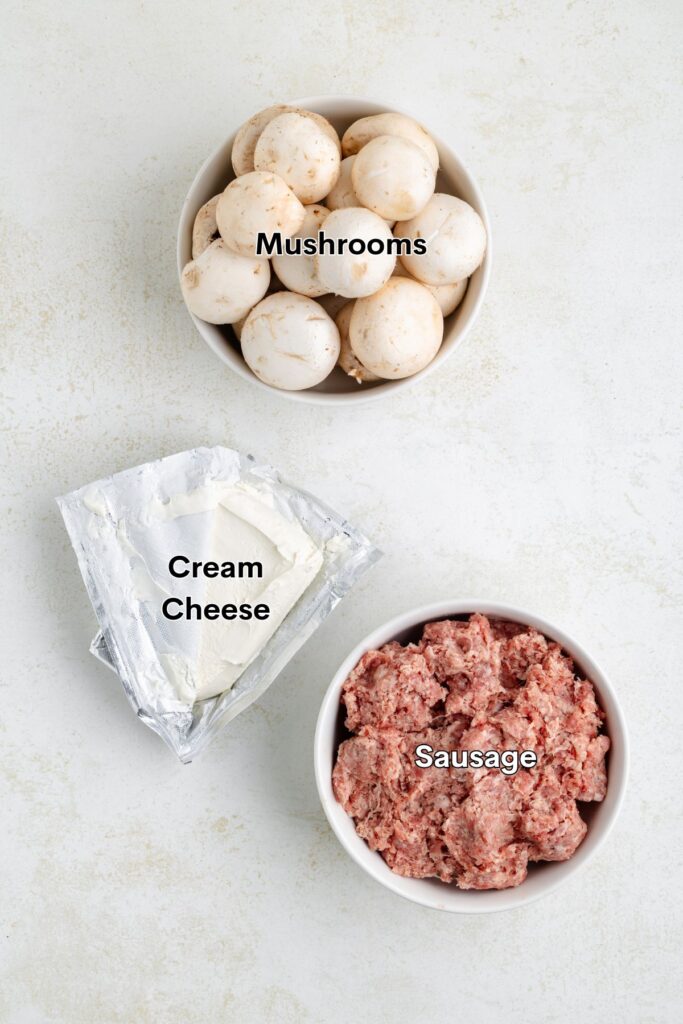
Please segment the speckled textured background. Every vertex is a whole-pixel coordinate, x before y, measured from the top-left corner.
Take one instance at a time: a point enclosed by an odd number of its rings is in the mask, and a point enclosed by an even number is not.
[[[680,224],[681,103],[674,52],[683,27],[678,2],[368,2],[268,3],[5,1],[0,17],[3,54],[1,101],[2,517],[0,795],[0,1020],[5,1024],[409,1023],[415,1020],[670,1022],[680,1017],[681,686],[680,465]],[[365,877],[337,846],[319,807],[312,774],[311,742],[319,701],[340,659],[370,628],[410,605],[470,593],[527,605],[574,631],[613,677],[629,720],[633,750],[631,784],[623,814],[608,844],[575,880],[529,908],[476,920],[441,915],[402,902]],[[456,147],[482,184],[495,229],[495,268],[486,308],[469,340],[440,373],[394,400],[344,411],[298,406],[246,386],[215,358],[195,332],[181,302],[174,263],[174,226],[195,168],[235,125],[267,103],[322,92],[365,95],[410,109]],[[178,449],[219,442],[250,450],[345,513],[377,539],[387,556],[296,658],[265,697],[230,726],[199,763],[183,769],[155,736],[136,722],[113,676],[86,653],[94,620],[53,497],[88,481]]]

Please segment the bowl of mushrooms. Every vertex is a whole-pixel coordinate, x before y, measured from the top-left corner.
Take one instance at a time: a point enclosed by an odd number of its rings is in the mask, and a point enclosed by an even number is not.
[[[410,116],[370,101],[321,96],[268,107],[249,119],[207,159],[194,179],[180,214],[177,254],[182,294],[196,328],[213,351],[242,378],[296,400],[328,405],[377,399],[420,379],[441,365],[468,333],[481,308],[490,275],[491,241],[488,214],[479,188],[454,151]]]

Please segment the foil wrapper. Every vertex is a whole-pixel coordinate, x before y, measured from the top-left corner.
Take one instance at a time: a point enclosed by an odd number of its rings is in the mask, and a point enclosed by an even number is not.
[[[155,731],[186,764],[196,757],[218,731],[263,694],[292,657],[381,553],[363,534],[313,496],[282,481],[274,469],[230,448],[216,447],[195,449],[133,468],[88,485],[57,499],[100,629],[90,647],[92,653],[116,672],[139,719]],[[160,569],[178,549],[199,550],[206,547],[206,514],[186,514],[173,519],[173,530],[164,530],[143,511],[151,506],[162,507],[175,499],[212,486],[241,484],[261,492],[281,515],[300,524],[322,553],[321,569],[263,647],[230,688],[217,696],[189,703],[181,698],[167,671],[169,653],[192,645],[192,628],[199,629],[200,623],[170,623],[162,616],[159,596],[140,584],[140,563]]]

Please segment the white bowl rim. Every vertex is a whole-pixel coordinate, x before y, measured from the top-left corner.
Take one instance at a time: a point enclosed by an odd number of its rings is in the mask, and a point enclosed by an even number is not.
[[[314,741],[314,773],[320,801],[328,821],[339,842],[356,864],[387,889],[409,901],[430,909],[465,914],[500,912],[527,905],[549,894],[588,863],[605,842],[619,814],[627,787],[630,757],[628,732],[622,709],[614,688],[605,673],[580,642],[540,615],[519,606],[478,598],[465,598],[428,604],[407,610],[377,627],[355,646],[339,667],[324,695],[317,720]],[[514,888],[476,892],[482,904],[469,900],[461,905],[446,905],[428,896],[434,890],[425,885],[424,894],[403,892],[403,882],[427,882],[431,880],[405,879],[391,871],[378,853],[370,850],[365,841],[354,832],[343,832],[338,826],[338,820],[351,820],[333,795],[327,742],[338,718],[341,688],[345,679],[364,653],[392,639],[403,632],[428,622],[475,612],[531,625],[568,651],[595,686],[600,705],[609,713],[609,736],[613,742],[619,739],[621,768],[618,774],[611,762],[608,772],[609,813],[598,834],[594,830],[590,847],[581,855],[585,840],[569,860],[555,863],[562,871],[532,894],[524,893],[524,883]],[[448,886],[449,896],[470,895],[454,886]],[[500,897],[494,902],[484,900],[493,895]]]
[[[458,333],[451,350],[411,377],[388,381],[375,387],[340,393],[320,392],[309,389],[290,391],[274,388],[261,381],[237,358],[233,361],[226,358],[226,352],[205,333],[205,324],[186,307],[188,313],[203,340],[219,359],[241,378],[271,394],[275,394],[296,402],[328,406],[367,403],[389,397],[400,389],[416,384],[442,365],[465,340],[479,316],[490,283],[493,255],[493,244],[490,219],[484,198],[477,181],[455,151],[430,129],[430,133],[439,148],[444,150],[459,168],[477,202],[477,211],[483,220],[487,234],[487,250],[480,268],[481,276],[478,295],[467,316],[458,327]],[[290,105],[315,110],[317,104],[366,104],[370,107],[400,113],[420,121],[418,114],[378,99],[349,95],[322,94],[285,101]],[[176,252],[179,280],[184,266],[182,243],[186,221],[197,212],[194,201],[190,213],[190,200],[199,181],[207,170],[218,158],[234,132],[221,142],[204,161],[193,178],[181,208],[177,233]],[[374,108],[369,114],[382,111]]]

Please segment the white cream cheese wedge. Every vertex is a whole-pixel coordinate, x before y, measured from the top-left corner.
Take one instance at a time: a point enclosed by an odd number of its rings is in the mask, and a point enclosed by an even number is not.
[[[268,496],[246,486],[235,485],[208,495],[205,490],[166,505],[164,519],[179,511],[184,515],[205,511],[212,501],[217,501],[210,513],[210,531],[204,559],[219,565],[249,563],[250,571],[240,572],[238,568],[234,577],[204,577],[200,569],[197,573],[203,587],[201,606],[209,604],[219,606],[266,605],[270,611],[267,619],[202,619],[196,622],[198,633],[198,652],[194,663],[177,652],[162,656],[164,665],[182,699],[191,700],[210,698],[229,689],[258,654],[318,573],[323,561],[322,552],[297,521],[287,519],[268,502]],[[173,580],[173,593],[181,593],[183,580]],[[188,566],[179,570],[193,572]]]

